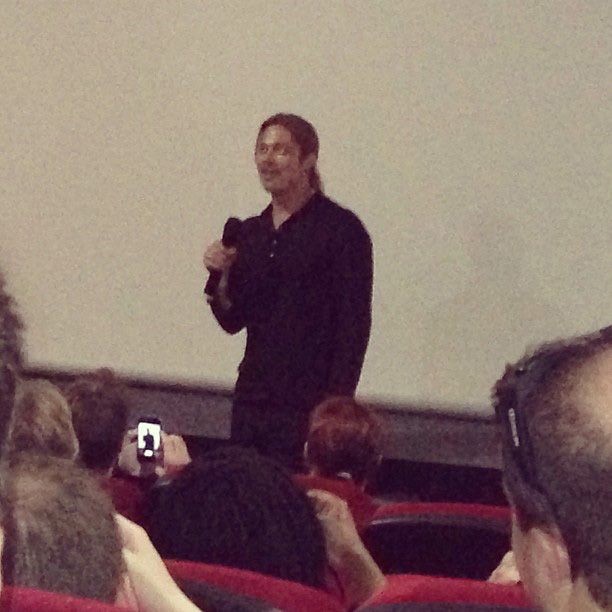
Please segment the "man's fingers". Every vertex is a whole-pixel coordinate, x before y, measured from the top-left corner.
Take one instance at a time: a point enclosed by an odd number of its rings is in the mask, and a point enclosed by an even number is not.
[[[214,270],[223,271],[228,269],[233,263],[237,255],[237,249],[234,247],[225,247],[220,241],[216,241],[207,248],[204,254],[203,259],[204,266],[209,270]]]

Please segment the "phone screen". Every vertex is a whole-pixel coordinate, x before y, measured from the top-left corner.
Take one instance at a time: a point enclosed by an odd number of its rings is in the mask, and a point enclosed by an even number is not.
[[[138,422],[137,431],[137,449],[139,458],[146,460],[154,460],[159,453],[161,448],[161,425],[158,419],[142,419]]]

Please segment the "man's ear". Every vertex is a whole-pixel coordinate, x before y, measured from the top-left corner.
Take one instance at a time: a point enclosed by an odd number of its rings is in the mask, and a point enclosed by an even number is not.
[[[564,610],[570,597],[572,586],[571,565],[566,545],[560,532],[556,526],[550,527],[533,527],[525,534],[527,551],[526,568],[530,575],[528,589],[537,600],[538,604],[545,610]]]
[[[317,156],[313,153],[311,153],[305,157],[301,162],[303,170],[307,172],[309,172],[311,168],[315,167],[317,162]]]
[[[564,541],[557,527],[549,529],[539,528],[537,527],[532,529],[535,550],[541,551],[537,556],[543,561],[542,565],[547,574],[550,583],[556,584],[559,586],[567,582],[571,583],[571,571],[569,555]]]

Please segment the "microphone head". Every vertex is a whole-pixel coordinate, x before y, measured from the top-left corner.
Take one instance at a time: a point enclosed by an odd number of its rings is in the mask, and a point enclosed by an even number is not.
[[[230,217],[225,224],[222,238],[222,242],[225,247],[233,247],[237,244],[243,222],[239,219],[235,217]]]

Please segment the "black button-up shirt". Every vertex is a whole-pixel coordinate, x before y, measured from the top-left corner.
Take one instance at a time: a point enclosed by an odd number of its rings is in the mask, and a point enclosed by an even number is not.
[[[212,302],[213,314],[227,333],[235,333],[247,326],[247,344],[236,388],[236,397],[267,393],[282,404],[302,406],[307,410],[328,394],[354,395],[359,378],[370,333],[373,269],[371,241],[366,230],[356,215],[317,192],[304,206],[277,229],[273,225],[271,204],[258,216],[247,219],[243,224],[237,245],[238,256],[230,272],[228,289],[232,307],[226,310],[216,301]]]

